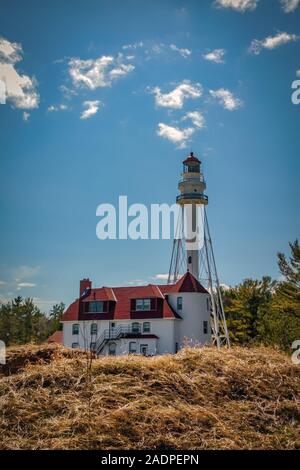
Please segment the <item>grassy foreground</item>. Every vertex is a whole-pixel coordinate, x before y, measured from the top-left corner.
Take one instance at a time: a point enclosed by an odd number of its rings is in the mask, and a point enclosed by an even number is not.
[[[56,346],[9,348],[7,366],[0,366],[0,449],[249,449],[300,449],[300,366],[293,365],[289,357],[273,349],[261,348],[236,348],[219,351],[213,348],[187,349],[178,354],[151,358],[134,356],[100,358],[93,361],[90,382],[86,373],[87,361],[84,353]]]

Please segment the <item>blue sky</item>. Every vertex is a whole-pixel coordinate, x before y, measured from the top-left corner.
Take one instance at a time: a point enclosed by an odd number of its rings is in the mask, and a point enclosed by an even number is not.
[[[207,182],[208,214],[221,282],[235,284],[247,277],[259,277],[266,274],[279,278],[276,260],[276,251],[287,251],[288,243],[299,236],[299,107],[291,103],[291,84],[300,74],[300,8],[297,0],[280,0],[128,1],[30,1],[2,0],[0,23],[0,76],[6,80],[7,92],[6,104],[0,105],[1,171],[0,297],[3,301],[16,295],[32,296],[46,311],[54,301],[69,302],[77,296],[79,279],[88,275],[96,285],[124,285],[137,281],[154,282],[157,274],[168,273],[172,241],[101,241],[96,238],[96,207],[102,202],[117,203],[118,195],[127,195],[129,203],[174,203],[182,160],[192,150],[200,157]]]

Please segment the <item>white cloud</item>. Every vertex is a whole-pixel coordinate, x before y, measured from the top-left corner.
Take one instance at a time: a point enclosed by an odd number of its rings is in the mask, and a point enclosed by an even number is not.
[[[143,48],[144,47],[144,43],[143,41],[140,41],[130,44],[123,45],[122,48],[124,50],[130,49],[134,49],[134,50],[139,48]]]
[[[296,76],[300,78],[300,69],[296,71]]]
[[[126,76],[136,68],[131,64],[124,63],[124,59],[122,54],[120,54],[116,57],[110,56],[102,56],[96,59],[83,60],[76,58],[72,58],[69,62],[69,73],[72,79],[73,83],[76,87],[83,86],[92,90],[101,87],[110,87],[112,83],[121,77]]]
[[[169,275],[168,273],[164,273],[162,274],[157,274],[151,277],[151,279],[161,281],[167,281],[169,277]],[[173,280],[174,276],[172,274],[170,277],[170,281],[173,282]],[[178,274],[178,278],[181,278],[183,274]]]
[[[0,304],[6,304],[10,302],[10,299],[8,297],[0,296]]]
[[[170,49],[174,51],[179,53],[182,57],[186,58],[190,56],[192,53],[193,52],[189,49],[185,48],[180,48],[178,47],[174,44],[170,44]]]
[[[259,1],[260,0],[216,0],[215,2],[216,6],[224,8],[231,8],[239,12],[252,11],[256,8]]]
[[[80,119],[87,119],[96,114],[98,111],[100,105],[100,101],[99,100],[95,100],[93,101],[85,101],[83,104],[83,105],[86,109],[81,113]]]
[[[22,60],[22,55],[23,53],[21,44],[16,43],[12,43],[4,38],[0,38],[0,63],[12,64],[13,65],[18,62]]]
[[[64,104],[59,104],[57,105],[50,105],[47,110],[49,112],[51,112],[64,111],[68,109],[68,106]]]
[[[274,36],[269,36],[264,39],[260,40],[253,40],[249,48],[249,52],[256,55],[260,54],[262,49],[272,50],[282,45],[292,42],[296,41],[300,38],[297,35],[284,32],[279,32]]]
[[[181,83],[172,91],[168,93],[162,93],[160,87],[156,87],[151,91],[155,96],[155,102],[157,106],[176,109],[182,109],[185,99],[194,99],[200,97],[202,94],[202,86],[198,83],[194,83],[194,84],[187,80],[186,80]]]
[[[39,273],[40,269],[40,267],[38,266],[34,266],[22,265],[14,269],[13,270],[13,274],[15,278],[16,281],[18,281],[34,277],[35,276]]]
[[[167,273],[163,274],[155,274],[157,275],[153,276],[153,279],[160,280],[168,280],[169,274]]]
[[[3,286],[7,284],[7,282],[3,281],[0,280],[0,286]]]
[[[224,63],[224,56],[226,53],[225,49],[216,49],[203,55],[203,58],[206,60],[217,63]]]
[[[26,123],[28,121],[30,117],[30,113],[29,113],[25,111],[23,113],[23,119]]]
[[[214,98],[226,109],[230,111],[233,111],[239,108],[243,105],[243,102],[239,99],[234,96],[232,92],[223,88],[216,90],[211,90],[209,91],[210,95]]]
[[[54,305],[59,303],[59,301],[57,300],[48,300],[37,297],[33,297],[32,299],[34,304],[41,310],[44,312],[49,312],[51,307]]]
[[[224,283],[220,283],[220,287],[225,291],[227,291],[231,289],[231,286],[228,285]]]
[[[170,141],[178,146],[178,148],[185,148],[187,142],[195,130],[193,127],[189,127],[184,129],[180,129],[180,128],[167,125],[163,123],[159,123],[158,126],[157,135],[166,139]]]
[[[195,127],[199,128],[199,129],[204,127],[205,125],[205,119],[202,113],[198,111],[189,111],[191,112],[187,112],[183,117],[182,120],[185,120],[190,119]]]
[[[37,83],[35,78],[19,74],[15,67],[17,63],[21,61],[23,57],[23,53],[22,46],[19,44],[11,42],[3,38],[0,38],[0,80],[4,81],[6,89],[6,98],[14,107],[22,109],[33,109],[38,107],[39,103],[39,95],[36,89]]]
[[[299,5],[300,4],[300,0],[281,0],[282,8],[285,13],[290,13],[295,11]]]
[[[17,284],[17,290],[20,290],[26,288],[32,288],[36,286],[36,284],[34,283],[25,282],[21,282]]]
[[[140,279],[135,279],[128,281],[124,282],[124,284],[132,286],[141,286],[147,284],[147,281]]]

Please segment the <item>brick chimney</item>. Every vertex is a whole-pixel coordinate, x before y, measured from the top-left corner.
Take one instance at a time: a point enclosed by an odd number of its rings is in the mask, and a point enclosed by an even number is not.
[[[86,289],[91,289],[92,285],[92,281],[91,281],[87,278],[83,278],[85,279],[80,280],[80,298]]]

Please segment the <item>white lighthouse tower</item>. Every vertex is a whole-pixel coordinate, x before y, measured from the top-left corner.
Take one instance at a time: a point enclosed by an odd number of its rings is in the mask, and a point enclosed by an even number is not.
[[[206,189],[206,184],[201,169],[201,161],[191,152],[189,156],[183,161],[183,171],[178,186],[180,193],[176,198],[176,202],[180,207],[180,215],[177,226],[177,233],[173,243],[173,247],[169,272],[168,283],[176,282],[180,276],[181,272],[189,271],[205,286],[210,293],[211,299],[211,325],[213,342],[219,347],[223,345],[229,346],[229,338],[224,311],[221,293],[206,212],[206,206],[208,203],[208,197],[204,193]]]

